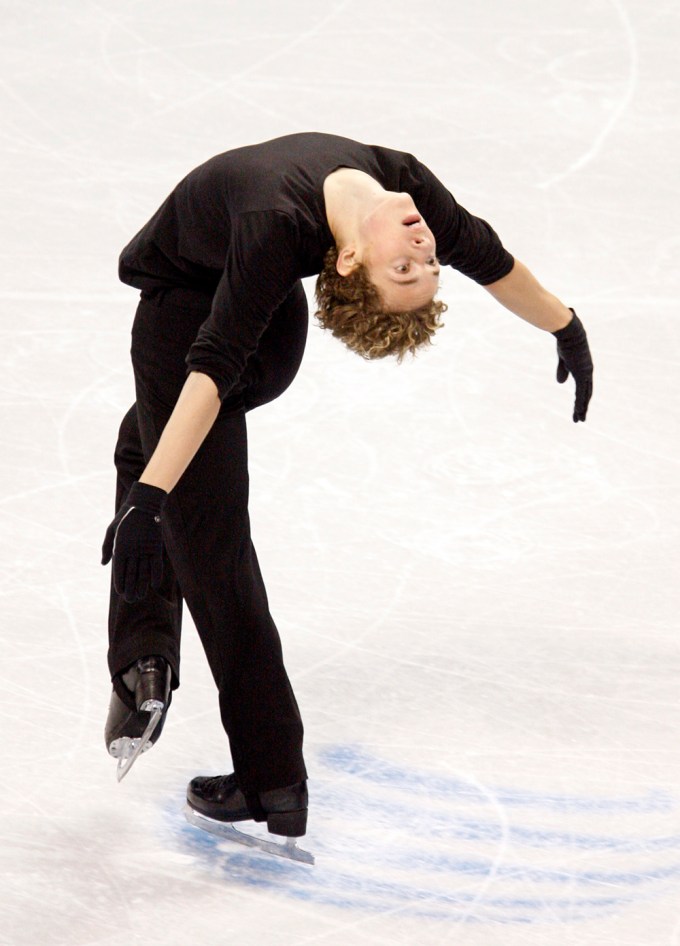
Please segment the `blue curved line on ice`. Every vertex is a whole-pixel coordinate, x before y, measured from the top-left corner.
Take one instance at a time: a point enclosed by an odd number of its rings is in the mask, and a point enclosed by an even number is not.
[[[363,789],[359,789],[361,814],[365,818],[374,814],[400,825],[413,825],[421,840],[436,839],[479,841],[497,844],[506,838],[512,845],[539,848],[558,846],[593,851],[613,851],[630,854],[680,850],[680,835],[663,835],[655,837],[622,837],[562,831],[546,828],[527,827],[510,824],[505,828],[500,822],[462,816],[457,811],[423,810],[423,804],[429,805],[442,800],[433,792],[428,799],[414,794],[408,803],[389,798],[367,795]],[[314,807],[333,810],[343,808],[352,789],[346,784],[342,792],[323,786],[312,790]],[[399,789],[399,783],[391,783],[389,787]],[[486,807],[491,807],[488,798]]]
[[[417,866],[428,872],[433,871],[466,877],[486,877],[493,873],[496,878],[519,882],[546,883],[568,886],[573,889],[575,885],[607,888],[608,894],[612,888],[636,887],[665,880],[680,878],[680,864],[654,869],[635,871],[577,871],[555,868],[539,868],[532,865],[503,865],[496,867],[491,859],[469,859],[433,856],[421,860]],[[299,867],[282,859],[251,851],[242,853],[234,844],[235,853],[228,852],[230,863],[250,863],[253,857],[264,858],[263,864],[269,872],[279,874],[292,870],[295,877],[308,875],[298,875]],[[232,844],[187,825],[183,827],[186,843],[203,851],[216,851],[221,844]],[[386,867],[413,870],[415,861],[413,850],[404,849],[400,852],[394,852],[394,858],[386,859],[384,849],[375,863],[377,870]],[[382,889],[381,881],[361,876],[360,889],[365,890],[368,882],[375,890]],[[413,888],[409,885],[404,886],[400,883],[389,883],[385,889],[412,892]],[[364,858],[358,862],[362,867],[371,863],[371,854],[364,851]],[[602,903],[601,899],[581,898],[581,902],[589,904]],[[504,898],[485,899],[486,903],[505,903]],[[524,903],[545,903],[546,899],[542,898]],[[333,859],[333,852],[328,852],[329,859]],[[319,854],[319,844],[314,849]],[[224,856],[224,846],[219,851]],[[624,902],[619,896],[617,903]],[[520,902],[513,897],[512,903]],[[320,860],[324,856],[321,848]],[[350,882],[357,882],[354,876]]]
[[[398,787],[412,791],[423,790],[433,796],[454,798],[459,802],[489,805],[489,795],[502,806],[539,808],[563,812],[574,811],[597,812],[665,813],[676,810],[678,806],[677,800],[664,791],[651,791],[639,798],[604,798],[596,796],[577,796],[521,790],[497,786],[488,786],[488,796],[472,783],[455,777],[410,771],[370,755],[363,750],[350,746],[336,746],[320,750],[319,757],[321,763],[338,772],[354,775],[367,782],[388,787]]]
[[[238,882],[250,887],[276,891],[294,899],[347,910],[415,917],[454,922],[508,924],[550,924],[565,923],[565,914],[570,922],[592,920],[619,910],[630,903],[630,897],[610,895],[604,898],[551,896],[545,897],[488,897],[480,901],[475,912],[467,911],[477,903],[477,897],[472,893],[439,891],[412,885],[383,882],[376,878],[367,878],[343,871],[309,869],[254,852],[225,852],[216,838],[187,838],[187,848],[194,853],[200,852],[212,870],[218,869],[229,883]],[[199,830],[186,828],[194,834]]]

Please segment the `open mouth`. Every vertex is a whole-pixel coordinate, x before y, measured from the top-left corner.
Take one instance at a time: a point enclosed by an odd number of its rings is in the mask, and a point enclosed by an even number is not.
[[[412,214],[405,218],[402,222],[403,225],[408,226],[413,226],[417,224],[421,223],[421,217],[416,214]]]

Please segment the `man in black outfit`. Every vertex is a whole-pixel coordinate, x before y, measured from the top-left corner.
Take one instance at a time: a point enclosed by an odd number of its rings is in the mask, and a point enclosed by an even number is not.
[[[218,155],[188,174],[122,253],[120,279],[142,291],[131,338],[137,401],[123,420],[115,455],[117,473],[116,514],[104,540],[103,563],[113,559],[108,660],[114,686],[106,732],[107,748],[116,756],[129,738],[140,738],[148,718],[145,699],[156,699],[166,714],[171,692],[179,683],[179,647],[182,599],[188,603],[218,689],[221,718],[229,739],[234,774],[191,781],[188,802],[197,811],[219,821],[266,820],[271,832],[292,837],[304,834],[307,815],[306,771],[302,753],[302,721],[283,663],[279,636],[271,616],[249,529],[246,412],[279,396],[293,380],[303,355],[307,329],[307,305],[300,279],[319,272],[319,320],[357,352],[369,358],[403,354],[429,341],[444,305],[434,300],[441,265],[450,265],[487,288],[508,309],[557,338],[560,382],[572,373],[577,381],[574,420],[584,420],[592,389],[592,365],[584,329],[575,314],[547,291],[506,251],[490,225],[464,210],[433,174],[411,155],[330,135],[312,133],[292,135]]]

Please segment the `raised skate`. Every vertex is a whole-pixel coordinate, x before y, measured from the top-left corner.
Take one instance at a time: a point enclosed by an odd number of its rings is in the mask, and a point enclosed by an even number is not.
[[[105,732],[105,741],[109,754],[118,760],[116,776],[119,782],[125,777],[138,757],[152,746],[160,736],[171,699],[171,669],[163,657],[151,656],[137,660],[122,676],[122,686],[114,687],[111,698]]]
[[[306,833],[308,795],[305,781],[290,787],[257,793],[246,797],[239,787],[235,775],[224,776],[197,777],[189,784],[187,792],[187,804],[184,810],[185,817],[190,824],[224,840],[231,841],[272,854],[311,865],[315,863],[313,855],[297,846],[296,839]],[[234,828],[234,822],[248,821],[266,822],[270,834],[286,839],[281,842],[252,835]]]

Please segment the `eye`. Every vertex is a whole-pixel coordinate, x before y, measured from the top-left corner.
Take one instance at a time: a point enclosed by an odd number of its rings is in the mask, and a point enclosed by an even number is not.
[[[426,264],[429,265],[436,265],[438,261],[436,257],[431,257],[426,260]]]
[[[407,264],[398,264],[395,268],[396,272],[403,274],[403,273],[407,273],[409,270],[409,265]]]

